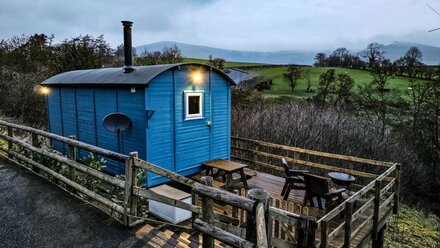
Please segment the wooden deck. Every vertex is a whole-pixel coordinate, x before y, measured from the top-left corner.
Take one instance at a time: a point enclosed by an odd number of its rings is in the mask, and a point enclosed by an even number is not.
[[[245,173],[249,176],[247,181],[250,189],[255,188],[261,188],[266,190],[270,195],[270,205],[293,213],[302,214],[315,217],[318,219],[326,214],[325,210],[310,206],[303,206],[304,190],[292,190],[287,201],[284,201],[280,193],[284,185],[285,179],[271,174],[251,170],[247,169]],[[372,227],[372,221],[370,220],[352,241],[351,247],[359,247],[371,233]],[[371,206],[362,211],[352,225],[352,229],[355,230],[368,219],[368,218],[373,216],[373,203]],[[289,235],[285,229],[281,227],[281,225],[275,221],[273,227],[273,236],[278,237],[284,240],[288,240]],[[343,225],[345,220],[342,212],[339,217],[333,219],[329,224],[329,233],[331,233],[342,224]],[[344,242],[344,233],[342,230],[327,246],[333,248],[342,246]],[[214,208],[216,212],[231,215],[233,210],[230,206],[226,206],[215,204]],[[366,202],[374,196],[371,194],[367,194],[367,198],[361,198],[355,201],[353,212],[355,212]],[[232,187],[241,191],[241,195],[246,195],[241,183],[236,177],[236,181]],[[380,219],[388,218],[391,208],[380,211]],[[315,239],[318,245],[322,236],[317,231]],[[245,219],[242,211],[239,211],[238,217],[240,221]],[[295,228],[288,227],[291,235],[295,237]],[[201,174],[194,176],[200,180]],[[221,182],[221,177],[214,179]]]

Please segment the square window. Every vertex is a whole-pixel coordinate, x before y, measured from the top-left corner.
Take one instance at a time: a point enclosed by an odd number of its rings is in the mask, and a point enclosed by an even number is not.
[[[203,118],[203,92],[185,92],[185,120],[196,119]]]

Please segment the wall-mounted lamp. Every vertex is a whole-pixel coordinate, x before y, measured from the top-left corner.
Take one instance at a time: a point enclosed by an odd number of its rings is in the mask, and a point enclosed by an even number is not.
[[[190,79],[191,83],[197,85],[202,83],[203,81],[203,77],[202,73],[200,69],[196,70],[193,70],[190,75]]]
[[[147,109],[146,112],[147,128],[149,127],[149,120],[151,119],[155,112],[155,110],[151,110]]]
[[[50,94],[50,88],[44,86],[40,86],[39,89],[39,93],[43,95],[47,95],[46,96]]]

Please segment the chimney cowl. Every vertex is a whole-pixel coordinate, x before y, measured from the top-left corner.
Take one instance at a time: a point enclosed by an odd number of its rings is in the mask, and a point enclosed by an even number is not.
[[[123,25],[124,43],[124,73],[129,73],[135,70],[133,66],[132,59],[132,26],[133,22],[129,21],[120,21]]]

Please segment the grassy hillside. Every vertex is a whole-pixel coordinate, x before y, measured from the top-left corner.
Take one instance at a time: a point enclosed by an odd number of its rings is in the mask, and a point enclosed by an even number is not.
[[[303,98],[312,97],[316,93],[310,92],[306,92],[307,83],[306,83],[305,79],[301,79],[298,83],[293,93],[292,92],[288,82],[284,81],[282,75],[287,69],[279,66],[278,68],[267,68],[255,69],[250,72],[256,75],[261,75],[273,79],[273,85],[272,89],[264,92],[264,95],[268,97],[285,96],[293,96]],[[368,71],[359,70],[343,68],[317,67],[309,67],[312,86],[312,90],[317,90],[319,83],[319,75],[330,69],[335,69],[337,73],[347,73],[354,79],[356,84],[353,90],[358,90],[357,84],[358,85],[364,84],[372,81],[372,77]],[[408,88],[409,78],[405,77],[394,77],[389,82],[388,88],[397,89],[404,91]]]
[[[231,62],[227,61],[226,60],[225,67],[238,67],[249,66],[253,66],[264,65],[259,63],[243,62]],[[208,63],[208,60],[206,59],[190,58],[186,58],[185,57],[184,62],[189,62],[204,63]]]
[[[389,222],[385,237],[385,247],[395,248],[406,247],[410,248],[423,247],[440,247],[440,222],[439,218],[429,214],[428,216],[421,212],[408,207],[404,205],[401,205],[397,216],[393,216]]]

